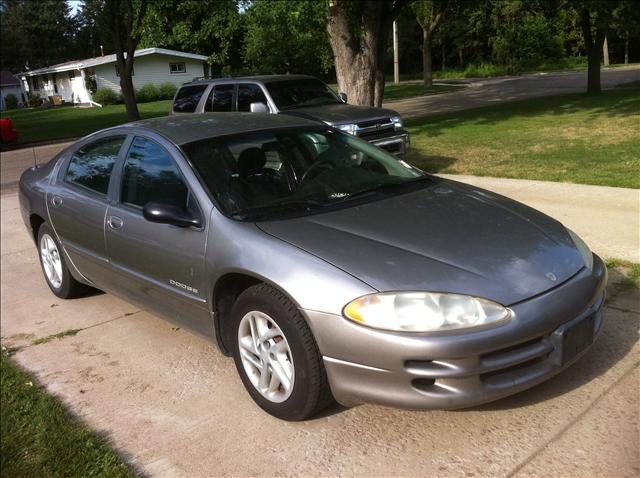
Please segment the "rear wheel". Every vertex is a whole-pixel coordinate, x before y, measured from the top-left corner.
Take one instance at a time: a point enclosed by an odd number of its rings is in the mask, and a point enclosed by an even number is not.
[[[89,287],[76,281],[71,274],[67,266],[63,251],[51,228],[46,223],[41,225],[38,231],[38,249],[41,266],[47,283],[52,292],[57,296],[61,298],[66,299],[78,297],[86,293]]]
[[[304,420],[319,412],[332,402],[332,398],[321,356],[308,325],[294,304],[281,292],[266,284],[259,284],[249,288],[241,294],[234,305],[232,313],[235,335],[233,354],[236,366],[245,387],[256,403],[268,413],[285,420]]]

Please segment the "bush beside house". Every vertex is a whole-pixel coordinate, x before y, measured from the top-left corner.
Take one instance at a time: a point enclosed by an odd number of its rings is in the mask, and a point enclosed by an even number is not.
[[[9,110],[17,108],[18,104],[18,98],[13,94],[9,94],[4,98],[5,102],[5,106],[7,110]]]

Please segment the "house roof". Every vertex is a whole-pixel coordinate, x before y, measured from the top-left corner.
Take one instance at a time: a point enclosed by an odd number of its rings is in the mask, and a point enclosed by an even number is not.
[[[0,86],[4,87],[9,86],[20,86],[20,82],[10,71],[4,70],[0,72]]]
[[[104,64],[116,63],[116,54],[111,54],[82,60],[78,60],[66,62],[39,69],[31,70],[19,73],[20,76],[34,76],[43,74],[61,72],[93,67]],[[204,61],[207,60],[207,56],[191,53],[153,47],[134,51],[134,58],[154,54],[165,55],[192,59]]]

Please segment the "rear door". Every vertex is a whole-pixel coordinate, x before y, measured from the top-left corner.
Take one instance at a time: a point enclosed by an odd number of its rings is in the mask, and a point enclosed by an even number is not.
[[[47,194],[47,204],[51,223],[68,256],[77,269],[88,279],[99,287],[104,288],[104,279],[109,269],[104,236],[104,222],[108,204],[109,188],[112,172],[127,138],[126,134],[104,137],[87,142],[68,154],[50,187]]]
[[[230,112],[234,111],[234,102],[235,84],[231,83],[224,83],[220,84],[215,84],[211,90],[204,105],[204,112]]]
[[[202,210],[173,155],[177,150],[160,139],[137,135],[133,139],[114,179],[119,185],[119,191],[107,210],[105,234],[108,257],[115,272],[113,286],[125,297],[171,319],[179,321],[204,334],[210,334],[212,323],[207,301],[205,270],[205,249],[208,227],[207,223],[208,211]],[[149,222],[143,216],[143,206],[152,201],[167,203],[189,210],[202,218],[203,227],[199,228],[174,226]]]

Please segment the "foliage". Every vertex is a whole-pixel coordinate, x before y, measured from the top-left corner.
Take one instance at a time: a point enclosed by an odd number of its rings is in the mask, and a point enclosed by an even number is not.
[[[42,105],[43,104],[43,100],[40,96],[40,95],[36,93],[31,96],[28,100],[28,105],[31,107],[38,107]]]
[[[5,102],[5,106],[7,110],[11,110],[17,108],[18,104],[18,98],[13,94],[9,94],[4,97]]]
[[[161,99],[160,90],[153,84],[146,84],[136,91],[135,96],[138,103],[145,103],[157,101]]]
[[[95,76],[90,74],[85,74],[84,81],[85,86],[86,90],[93,94],[96,92],[97,88],[97,82]]]
[[[213,69],[218,72],[227,64],[236,69],[242,66],[239,51],[242,39],[241,15],[238,7],[241,0],[218,0],[213,1],[190,0],[155,0],[151,5],[145,20],[140,43],[140,47],[164,47],[206,55]]]
[[[116,104],[119,100],[118,95],[114,91],[109,88],[100,88],[95,91],[92,95],[92,100],[104,106],[108,105],[112,105]]]
[[[318,75],[325,74],[332,65],[333,58],[325,29],[327,3],[302,0],[257,0],[252,2],[243,17],[245,28],[243,56],[248,66],[256,72],[275,73],[302,73]]]
[[[159,93],[159,99],[168,100],[172,100],[176,93],[177,89],[176,85],[170,82],[164,82],[158,87]]]
[[[106,439],[93,432],[71,415],[60,402],[50,395],[27,373],[12,363],[7,350],[3,346],[0,358],[0,466],[3,476],[89,476],[132,477],[136,475],[110,447]]]
[[[636,188],[640,188],[640,129],[636,126],[640,120],[640,88],[619,88],[598,96],[575,94],[528,99],[422,118],[407,120],[405,126],[411,133],[411,149],[407,160],[424,170],[432,172],[554,181]]]
[[[2,33],[2,40],[0,44],[0,65],[2,70],[9,70],[15,72],[20,72],[45,66],[72,59],[74,53],[73,42],[74,22],[69,13],[69,7],[65,0],[41,0],[37,2],[29,0],[3,0],[0,4],[0,26]]]

